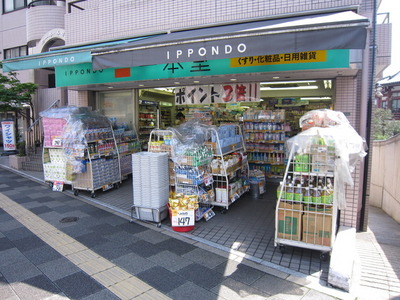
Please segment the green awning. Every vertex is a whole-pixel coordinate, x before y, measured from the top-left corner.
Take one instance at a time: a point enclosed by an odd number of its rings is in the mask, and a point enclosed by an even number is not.
[[[115,41],[84,45],[79,46],[58,48],[59,49],[47,52],[8,59],[2,60],[3,68],[3,72],[7,72],[20,70],[37,69],[71,65],[85,63],[91,63],[92,59],[91,50],[98,49],[105,47],[115,46],[130,42],[148,38],[153,36],[147,36],[143,37],[139,37]]]

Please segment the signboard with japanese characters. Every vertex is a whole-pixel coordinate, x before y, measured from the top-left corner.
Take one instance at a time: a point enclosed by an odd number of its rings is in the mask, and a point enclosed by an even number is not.
[[[187,62],[159,64],[138,67],[112,68],[94,71],[92,64],[88,63],[69,65],[58,65],[55,67],[56,73],[56,87],[90,84],[95,84],[121,82],[143,80],[153,80],[205,76],[269,72],[293,71],[306,70],[340,68],[350,68],[350,53],[348,49],[337,49],[335,50],[322,50],[292,53],[285,53],[268,55],[252,56],[245,56],[241,57]]]
[[[14,121],[4,121],[1,123],[2,125],[3,145],[4,151],[11,151],[16,150],[16,145],[15,132]]]
[[[255,102],[260,101],[260,83],[233,83],[231,84],[215,85],[193,86],[180,87],[175,89],[175,104],[178,105],[206,104],[221,103]]]

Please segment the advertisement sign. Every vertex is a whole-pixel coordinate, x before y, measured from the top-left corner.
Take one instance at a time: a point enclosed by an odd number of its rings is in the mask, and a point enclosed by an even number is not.
[[[217,103],[228,103],[251,102],[260,101],[260,83],[233,83],[231,84],[213,85],[180,87],[175,89],[175,104],[178,105],[206,104]]]
[[[16,150],[16,143],[15,132],[14,121],[2,121],[2,127],[3,143],[4,151],[11,151]]]

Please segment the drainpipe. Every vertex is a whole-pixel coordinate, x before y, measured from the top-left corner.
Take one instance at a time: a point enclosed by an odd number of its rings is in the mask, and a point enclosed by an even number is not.
[[[371,149],[371,123],[372,113],[373,91],[375,76],[376,48],[376,28],[377,6],[377,0],[373,0],[373,10],[372,33],[372,48],[371,59],[369,59],[369,55],[363,58],[363,81],[368,82],[368,67],[364,66],[367,59],[371,61],[371,71],[369,79],[369,86],[365,88],[362,84],[362,91],[368,91],[368,96],[366,105],[363,105],[364,101],[362,101],[361,108],[362,112],[361,119],[361,133],[363,137],[365,136],[366,143],[369,150]],[[366,210],[368,209],[367,204],[367,197],[369,197],[369,189],[368,184],[369,180],[369,172],[371,157],[369,153],[364,161],[363,179],[362,198],[362,208],[360,214],[360,223],[359,230],[363,231],[367,230]],[[366,71],[366,79],[364,79],[364,71]],[[364,54],[370,50],[368,49],[364,50]],[[365,116],[366,118],[362,117]]]

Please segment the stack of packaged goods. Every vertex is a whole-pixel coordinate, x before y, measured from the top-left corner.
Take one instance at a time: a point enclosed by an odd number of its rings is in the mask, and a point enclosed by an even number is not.
[[[133,168],[138,171],[132,174],[133,188],[133,206],[135,207],[136,213],[139,219],[148,221],[159,222],[167,216],[167,207],[169,191],[168,168],[168,153],[139,152],[132,155],[132,162]]]

